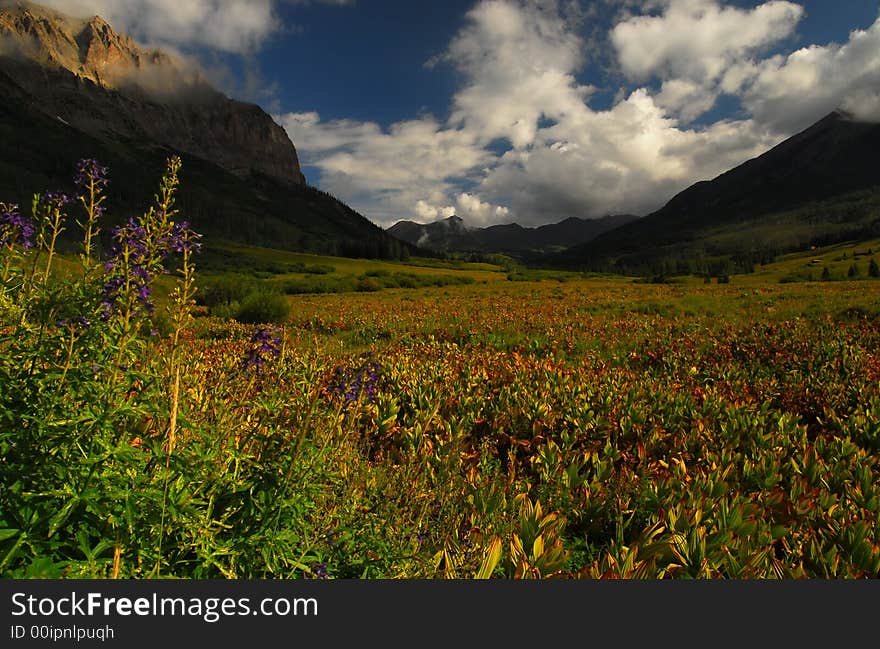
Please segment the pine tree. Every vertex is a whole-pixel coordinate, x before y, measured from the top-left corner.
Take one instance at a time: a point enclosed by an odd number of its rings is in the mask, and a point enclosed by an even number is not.
[[[880,267],[877,263],[873,256],[870,261],[868,272],[869,276],[875,278],[880,277]]]

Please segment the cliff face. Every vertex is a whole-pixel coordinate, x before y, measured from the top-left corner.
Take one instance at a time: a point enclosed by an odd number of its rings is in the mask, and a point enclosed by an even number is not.
[[[211,161],[243,178],[256,171],[286,184],[304,185],[295,147],[284,130],[257,106],[236,101],[214,90],[197,70],[163,51],[142,49],[131,37],[116,32],[101,18],[75,19],[36,5],[23,2],[0,7],[0,67],[31,99],[30,104],[50,116],[103,140],[129,140],[155,143]]]

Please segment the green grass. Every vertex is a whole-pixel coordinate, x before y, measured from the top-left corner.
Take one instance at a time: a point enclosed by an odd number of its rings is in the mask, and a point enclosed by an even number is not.
[[[500,267],[487,264],[422,259],[416,258],[406,262],[359,259],[316,255],[257,247],[231,242],[215,242],[210,248],[202,264],[202,276],[209,279],[222,274],[236,273],[266,280],[280,290],[291,287],[290,293],[305,293],[348,292],[358,290],[358,285],[365,277],[413,277],[415,285],[432,281],[437,283],[461,281],[486,283],[506,279]]]

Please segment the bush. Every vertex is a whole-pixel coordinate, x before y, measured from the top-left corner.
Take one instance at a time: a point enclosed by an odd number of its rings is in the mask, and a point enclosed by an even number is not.
[[[202,306],[213,307],[224,304],[241,303],[245,297],[254,291],[256,286],[254,282],[238,275],[229,275],[217,278],[201,287],[196,297],[197,303]]]
[[[284,295],[276,292],[266,291],[258,291],[250,294],[244,299],[235,316],[236,320],[242,323],[248,324],[285,323],[290,313],[290,305]]]
[[[301,272],[308,274],[322,275],[334,273],[336,269],[334,266],[325,264],[315,264],[311,265],[304,265],[304,266]]]
[[[375,292],[381,290],[382,288],[381,284],[375,279],[371,277],[364,277],[359,280],[357,286],[357,291],[362,292]]]
[[[230,319],[235,319],[241,306],[239,302],[235,301],[230,302],[226,302],[210,307],[210,315],[223,319],[232,320]]]

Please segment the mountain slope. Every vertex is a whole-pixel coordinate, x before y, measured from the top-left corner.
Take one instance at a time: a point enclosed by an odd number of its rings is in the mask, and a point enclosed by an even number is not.
[[[456,216],[428,224],[422,224],[411,221],[400,221],[389,228],[388,232],[408,243],[437,251],[523,253],[557,249],[587,241],[604,232],[634,220],[635,216],[620,215],[591,220],[570,217],[560,222],[529,229],[516,223],[495,225],[484,228],[467,228],[462,219]]]
[[[211,236],[275,247],[320,253],[395,258],[408,247],[338,200],[305,184],[294,146],[283,129],[257,106],[235,101],[216,91],[196,72],[162,52],[141,50],[129,37],[116,33],[99,16],[86,20],[73,19],[26,2],[0,9],[0,140],[0,197],[28,206],[30,193],[52,189],[72,190],[70,179],[76,160],[92,156],[111,168],[109,209],[117,222],[150,202],[166,158],[174,152],[184,157],[180,203],[197,230]]]
[[[880,216],[880,167],[877,163],[877,153],[880,149],[880,125],[858,122],[844,114],[835,112],[760,156],[741,165],[710,181],[699,182],[674,197],[661,209],[643,218],[608,232],[583,245],[574,247],[557,257],[556,261],[565,265],[626,271],[653,270],[701,255],[728,255],[756,259],[818,243],[828,243],[861,233],[869,234]]]

